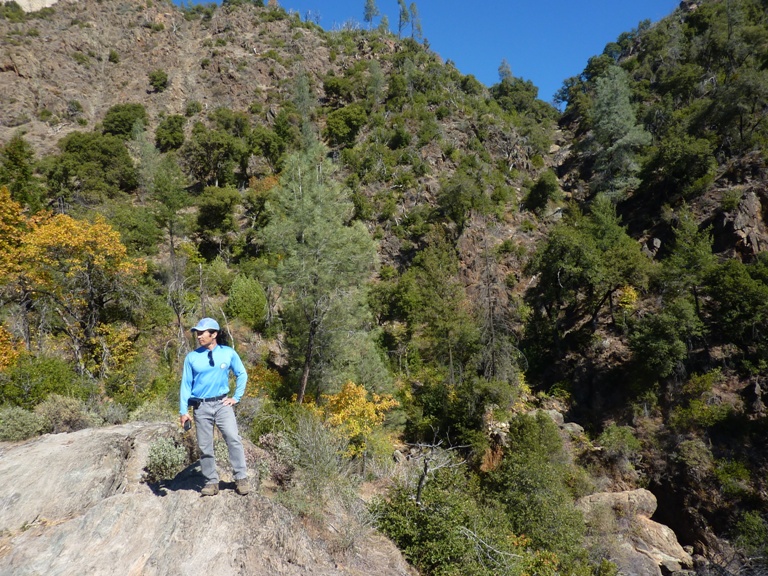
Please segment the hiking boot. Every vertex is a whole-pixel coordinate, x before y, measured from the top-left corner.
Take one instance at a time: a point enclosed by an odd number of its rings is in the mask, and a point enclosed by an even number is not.
[[[201,496],[216,496],[219,492],[219,488],[218,483],[207,483],[201,491]]]
[[[236,484],[235,491],[240,495],[247,495],[250,490],[250,484],[247,478],[237,479]]]

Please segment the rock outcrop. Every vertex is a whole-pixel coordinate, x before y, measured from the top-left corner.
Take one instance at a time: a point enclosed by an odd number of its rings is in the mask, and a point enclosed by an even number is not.
[[[16,2],[23,11],[28,13],[38,11],[44,8],[50,7],[57,3],[60,0],[15,0]],[[11,0],[0,0],[3,3],[13,1]]]
[[[0,572],[0,576],[64,575],[163,575],[209,574],[218,576],[329,575],[407,575],[410,569],[392,543],[373,531],[358,531],[356,545],[342,550],[332,544],[332,532],[316,525],[307,525],[281,505],[255,490],[245,498],[234,493],[234,483],[223,483],[224,490],[216,497],[204,498],[198,493],[203,481],[194,464],[161,488],[140,482],[152,440],[176,433],[172,424],[133,424],[46,436],[21,444],[0,444]]]
[[[584,514],[591,531],[599,542],[594,542],[610,560],[618,566],[620,574],[631,576],[660,576],[664,574],[682,574],[694,564],[690,554],[683,549],[673,531],[666,526],[653,521],[651,518],[657,507],[656,497],[648,490],[639,489],[625,492],[591,494],[579,500],[577,504]]]

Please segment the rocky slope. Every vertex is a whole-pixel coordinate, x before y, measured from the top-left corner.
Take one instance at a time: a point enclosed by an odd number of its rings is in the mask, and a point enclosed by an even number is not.
[[[337,517],[332,528],[305,522],[257,490],[245,497],[236,494],[230,477],[217,497],[202,498],[198,493],[202,479],[193,465],[160,489],[140,482],[151,441],[175,434],[172,425],[137,423],[47,436],[20,444],[0,444],[0,576],[62,575],[151,575],[214,574],[218,576],[329,575],[390,576],[412,574],[395,546],[375,532],[359,530],[355,547],[343,550],[334,545],[349,518]],[[255,466],[253,446],[248,445],[250,466]],[[258,472],[252,468],[250,476],[258,478]]]
[[[0,99],[5,103],[0,112],[0,140],[5,141],[20,128],[41,154],[50,152],[58,139],[74,130],[88,129],[102,118],[107,109],[118,103],[141,102],[149,111],[151,128],[155,126],[160,114],[182,114],[189,101],[199,101],[205,110],[221,106],[241,111],[254,102],[267,103],[270,93],[284,90],[280,83],[299,69],[318,73],[326,68],[316,63],[329,61],[328,48],[309,29],[290,25],[289,19],[262,21],[263,9],[238,7],[238,18],[227,17],[223,10],[216,10],[210,18],[185,19],[183,12],[171,5],[123,1],[98,3],[66,0],[56,3],[53,13],[19,23],[0,22],[3,48],[0,52]],[[156,94],[149,83],[148,73],[159,68],[168,73],[168,88]]]

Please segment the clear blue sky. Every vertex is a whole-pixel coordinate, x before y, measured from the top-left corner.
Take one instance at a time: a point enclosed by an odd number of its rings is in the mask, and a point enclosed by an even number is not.
[[[607,43],[615,40],[623,32],[633,30],[644,18],[655,22],[672,13],[679,4],[677,0],[416,0],[424,36],[429,42],[431,49],[445,60],[451,59],[463,74],[472,74],[488,86],[499,82],[498,69],[503,59],[508,60],[514,76],[530,80],[539,88],[539,98],[549,101],[565,79],[582,72],[590,56],[600,54]],[[363,26],[364,0],[277,0],[284,9],[297,11],[305,20],[308,10],[324,29],[337,29],[351,20]],[[398,16],[398,0],[375,0],[379,11],[387,15],[392,29],[396,31]],[[414,0],[405,0],[408,7]]]

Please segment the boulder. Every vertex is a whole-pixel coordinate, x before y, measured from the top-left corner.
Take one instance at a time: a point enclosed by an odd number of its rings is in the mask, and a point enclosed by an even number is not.
[[[583,512],[593,539],[592,544],[599,547],[606,557],[618,566],[619,574],[659,576],[692,567],[693,563],[691,555],[683,549],[673,531],[669,527],[650,520],[657,507],[656,497],[646,489],[639,489],[625,492],[591,494],[577,501],[577,506]]]
[[[392,543],[375,532],[357,529],[355,545],[343,549],[332,541],[333,531],[306,525],[290,511],[256,490],[246,497],[235,494],[233,482],[223,474],[222,492],[217,496],[205,498],[198,493],[203,481],[195,464],[164,485],[150,485],[140,482],[152,440],[178,433],[173,424],[132,424],[46,436],[20,444],[0,444],[0,571],[0,576],[29,576],[41,574],[105,576],[117,574],[125,575],[166,576],[194,574],[213,574],[217,576],[318,575],[410,575],[408,566]],[[351,518],[337,518],[333,524],[340,531]],[[250,475],[259,476],[254,467]]]

